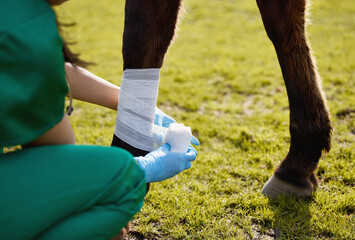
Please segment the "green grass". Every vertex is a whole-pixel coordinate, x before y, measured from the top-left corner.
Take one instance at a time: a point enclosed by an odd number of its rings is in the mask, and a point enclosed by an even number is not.
[[[194,134],[202,144],[197,147],[199,154],[191,169],[167,181],[153,184],[142,211],[135,217],[136,235],[129,238],[167,239],[355,239],[355,171],[355,93],[355,5],[352,0],[323,0],[313,1],[311,12],[312,23],[307,29],[327,97],[334,126],[332,151],[320,161],[318,174],[322,184],[311,200],[281,197],[273,202],[261,195],[261,189],[280,161],[287,154],[290,140],[288,129],[289,119],[288,102],[280,70],[273,47],[265,33],[255,1],[208,0],[204,1],[188,0],[185,4],[186,14],[179,27],[177,38],[167,54],[161,76],[158,104],[160,108],[180,122],[192,127]],[[67,29],[69,38],[76,41],[75,49],[87,60],[97,62],[88,70],[118,85],[122,74],[122,58],[121,54],[124,11],[124,0],[76,1],[71,0],[59,9],[61,18],[66,22],[77,21],[77,26]],[[115,112],[85,103],[74,102],[75,111],[71,118],[79,144],[110,145],[115,123]]]

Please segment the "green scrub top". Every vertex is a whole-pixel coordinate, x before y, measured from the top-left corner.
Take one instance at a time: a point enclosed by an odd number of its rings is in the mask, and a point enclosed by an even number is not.
[[[0,147],[25,144],[39,137],[59,122],[64,117],[64,101],[68,88],[65,78],[64,61],[62,50],[63,41],[58,33],[56,22],[56,15],[46,0],[0,0]]]

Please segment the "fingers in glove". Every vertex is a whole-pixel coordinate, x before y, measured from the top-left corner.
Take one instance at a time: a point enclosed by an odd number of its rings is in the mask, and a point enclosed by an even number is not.
[[[197,151],[190,143],[189,145],[188,152],[190,149],[194,150],[194,151],[197,156]]]
[[[197,146],[197,145],[201,145],[200,144],[197,138],[193,136],[192,135],[191,143]]]
[[[172,118],[168,116],[165,116],[165,117],[162,124],[163,127],[167,128],[171,125],[169,124],[176,123],[176,121]]]
[[[184,170],[186,170],[190,168],[191,168],[192,164],[191,162],[186,162]]]
[[[161,146],[161,149],[165,152],[169,152],[171,148],[171,146],[167,143],[165,143],[165,144]]]
[[[193,149],[189,149],[185,156],[185,160],[189,162],[190,162],[195,160],[197,155],[195,151]]]

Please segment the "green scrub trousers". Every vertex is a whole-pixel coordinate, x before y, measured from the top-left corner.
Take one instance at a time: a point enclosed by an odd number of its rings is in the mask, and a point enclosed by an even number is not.
[[[131,155],[124,150],[113,147],[66,145],[35,147],[0,155],[0,239],[9,240],[44,239],[72,240],[110,239],[121,230],[142,206],[145,194],[146,186],[144,174]]]

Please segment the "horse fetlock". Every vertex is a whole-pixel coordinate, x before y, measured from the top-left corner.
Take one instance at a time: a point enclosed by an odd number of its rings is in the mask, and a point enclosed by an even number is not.
[[[329,152],[331,145],[332,125],[327,112],[322,113],[324,114],[316,114],[311,117],[310,114],[301,122],[299,118],[297,122],[296,120],[291,118],[290,126],[291,142],[291,148],[297,148],[294,150],[305,152],[312,156],[320,155],[324,152]]]

